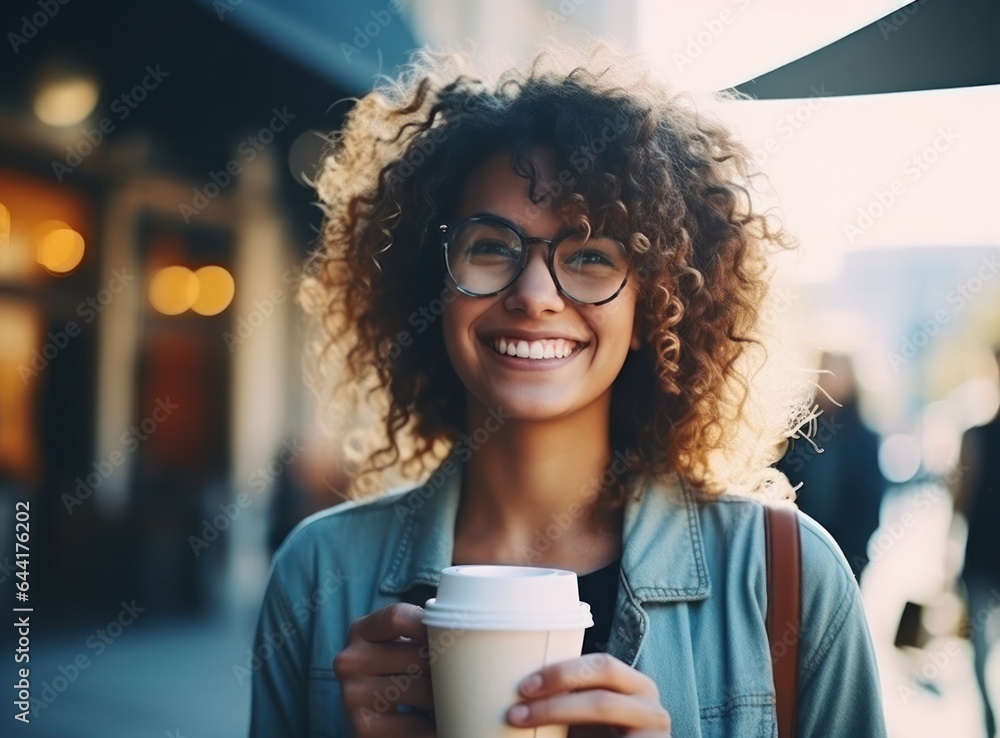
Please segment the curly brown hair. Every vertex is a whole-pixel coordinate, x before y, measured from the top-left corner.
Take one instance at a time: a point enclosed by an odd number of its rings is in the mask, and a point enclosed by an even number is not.
[[[492,85],[470,71],[469,57],[457,52],[418,52],[399,78],[357,101],[323,161],[317,187],[325,214],[322,241],[303,291],[304,305],[319,321],[320,372],[340,364],[340,384],[356,401],[381,399],[382,445],[362,453],[363,471],[379,472],[399,463],[409,476],[426,472],[454,447],[464,430],[466,391],[449,361],[437,317],[443,308],[445,273],[436,227],[450,219],[469,173],[491,156],[504,152],[531,183],[532,200],[549,202],[566,221],[617,234],[627,246],[638,291],[636,312],[643,338],[642,348],[630,353],[612,389],[611,445],[630,456],[632,473],[660,477],[676,472],[702,492],[721,492],[747,473],[725,473],[713,455],[734,448],[752,415],[748,410],[754,374],[763,364],[748,361],[754,347],[762,349],[761,318],[769,288],[769,255],[793,244],[777,221],[752,207],[751,154],[726,126],[701,114],[692,97],[675,93],[650,76],[639,61],[601,43],[569,61],[543,51],[527,71],[508,70]],[[777,432],[743,434],[768,452],[745,451],[739,464],[758,466],[749,488],[772,485],[776,475],[767,468],[782,440],[802,417],[800,403],[783,404]],[[542,183],[529,154],[540,147],[553,153],[558,177]]]

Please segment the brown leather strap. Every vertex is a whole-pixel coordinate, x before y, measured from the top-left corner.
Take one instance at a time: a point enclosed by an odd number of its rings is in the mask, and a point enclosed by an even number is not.
[[[801,554],[798,518],[796,509],[789,506],[769,507],[765,508],[765,539],[768,583],[766,624],[773,668],[779,738],[792,738],[795,734],[798,687],[798,657],[801,620]]]

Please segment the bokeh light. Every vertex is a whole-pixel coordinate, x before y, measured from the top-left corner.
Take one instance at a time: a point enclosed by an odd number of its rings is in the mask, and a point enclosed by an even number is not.
[[[34,100],[34,111],[39,120],[51,126],[63,127],[77,124],[86,119],[96,107],[99,95],[98,85],[92,78],[85,76],[70,76],[45,81],[40,86]]]
[[[197,297],[191,307],[193,311],[201,315],[210,316],[219,314],[231,304],[235,293],[235,283],[231,274],[221,266],[210,265],[198,269],[194,273],[197,279],[199,288]]]
[[[9,245],[10,239],[10,211],[0,202],[0,250],[5,248]]]
[[[919,469],[921,460],[920,445],[914,437],[906,434],[895,434],[885,439],[879,449],[879,465],[883,474],[888,481],[895,483],[905,483],[914,477]]]
[[[62,221],[51,220],[41,223],[35,230],[35,261],[52,274],[62,275],[70,272],[81,263],[85,250],[85,243],[82,235]]]
[[[166,315],[179,315],[192,307],[199,296],[199,280],[193,271],[186,267],[180,266],[170,266],[159,270],[153,275],[149,285],[149,300],[154,309]]]
[[[959,442],[962,430],[960,426],[960,409],[951,400],[941,400],[929,404],[924,410],[923,415],[921,437],[923,462],[926,469],[933,474],[943,474],[957,462],[959,450]]]
[[[948,395],[948,399],[956,404],[961,414],[961,424],[966,428],[983,424],[991,420],[1000,409],[1000,387],[995,377],[978,376],[970,379],[955,387]]]

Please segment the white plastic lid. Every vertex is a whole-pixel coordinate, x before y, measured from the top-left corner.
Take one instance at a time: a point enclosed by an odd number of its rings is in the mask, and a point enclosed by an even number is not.
[[[434,627],[481,630],[561,630],[592,627],[593,623],[589,604],[579,601],[577,575],[572,571],[548,568],[492,565],[461,565],[446,568],[442,572],[436,598],[429,599],[425,605],[424,624]]]

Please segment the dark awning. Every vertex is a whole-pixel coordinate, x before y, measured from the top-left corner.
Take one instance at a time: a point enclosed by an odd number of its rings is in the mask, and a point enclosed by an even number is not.
[[[404,62],[409,51],[417,45],[398,0],[353,0],[349,2],[317,2],[313,0],[193,0],[223,22],[235,24],[264,43],[335,84],[360,93],[371,89],[376,75],[384,73],[395,77],[398,65]]]
[[[996,38],[1000,20],[1000,4],[994,0],[919,0],[901,7],[877,21],[811,54],[736,86],[738,90],[760,99],[809,98],[820,85],[834,95],[854,95],[1000,84],[1000,45]]]

